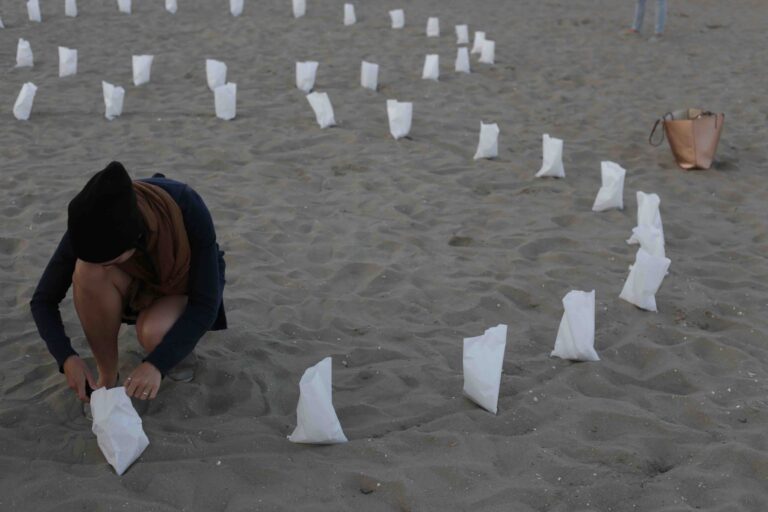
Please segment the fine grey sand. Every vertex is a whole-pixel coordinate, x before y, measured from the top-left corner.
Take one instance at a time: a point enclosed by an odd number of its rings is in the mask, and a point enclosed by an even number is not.
[[[656,2],[649,2],[644,34],[627,38],[634,2],[611,0],[471,0],[356,1],[357,25],[344,27],[342,0],[308,0],[307,17],[293,20],[289,0],[246,0],[242,17],[231,17],[227,0],[181,0],[175,17],[158,1],[134,1],[132,16],[121,14],[112,0],[78,0],[79,18],[64,18],[64,2],[42,0],[43,24],[28,23],[24,1],[0,1],[0,199],[0,510],[75,511],[300,511],[756,511],[768,511],[768,148],[766,5],[762,0],[674,0],[663,40],[650,42]],[[135,178],[159,172],[192,185],[210,206],[227,263],[226,305],[231,329],[206,335],[197,347],[200,363],[193,383],[164,381],[157,400],[139,408],[151,445],[122,478],[107,465],[77,401],[37,333],[27,306],[38,279],[66,226],[66,204],[110,159],[122,161]],[[671,269],[657,296],[659,314],[639,310],[617,298],[637,248],[624,243],[636,221],[636,190],[659,193]],[[697,173],[678,170],[667,146],[652,148],[646,141],[654,119],[666,111],[691,106],[727,113],[715,168]],[[285,439],[294,427],[301,372],[326,356],[333,356],[334,402],[349,444],[326,447],[295,445]],[[510,325],[497,417],[462,398],[462,339],[501,323]],[[597,291],[596,363],[573,363],[549,357],[562,313],[561,298],[572,289]],[[481,65],[473,55],[471,75],[452,73],[456,49],[453,26],[462,22],[496,40],[496,65]],[[321,131],[303,94],[293,86],[296,60],[319,60],[316,90],[329,93],[339,126]],[[215,118],[213,95],[206,87],[204,58],[224,60],[238,89],[237,118],[229,123]],[[624,211],[591,212],[604,159],[627,168]],[[543,132],[565,140],[565,180],[537,179]],[[411,138],[394,142],[388,131],[385,103],[388,98],[415,102]],[[481,121],[500,124],[499,158],[472,161]],[[124,114],[112,122],[104,119],[101,80],[126,87]],[[20,87],[29,80],[39,87],[30,121],[17,122],[10,113]],[[121,373],[125,376],[143,357],[131,328],[120,334]],[[150,84],[133,87],[130,63],[133,54],[155,54]],[[61,307],[74,346],[92,361],[69,296]],[[59,80],[57,46],[79,50],[79,74]],[[378,93],[359,87],[362,59],[381,65]],[[18,38],[29,39],[36,59],[33,69],[13,69]],[[440,82],[419,79],[425,53],[441,55]],[[406,29],[391,31],[387,10],[406,9]],[[440,17],[441,38],[424,36],[428,16]]]

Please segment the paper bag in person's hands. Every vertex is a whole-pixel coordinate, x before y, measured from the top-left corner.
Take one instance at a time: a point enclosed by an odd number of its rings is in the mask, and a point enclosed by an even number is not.
[[[123,387],[116,387],[111,389],[101,388],[93,391],[90,402],[93,419],[92,430],[97,437],[98,444],[107,461],[112,465],[118,475],[122,475],[128,468],[143,452],[150,443],[142,427],[142,421],[133,406]]]

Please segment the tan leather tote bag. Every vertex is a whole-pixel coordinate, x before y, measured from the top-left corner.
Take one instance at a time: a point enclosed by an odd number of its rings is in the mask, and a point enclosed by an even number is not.
[[[698,109],[687,109],[667,113],[662,118],[657,120],[649,137],[649,144],[656,146],[661,145],[665,133],[678,166],[686,170],[709,169],[712,164],[723,127],[725,114],[716,114]],[[654,143],[653,138],[657,128],[662,122],[664,130],[658,143]]]

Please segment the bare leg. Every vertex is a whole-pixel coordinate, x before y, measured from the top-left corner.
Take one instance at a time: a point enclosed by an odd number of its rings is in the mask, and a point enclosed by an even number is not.
[[[112,386],[117,379],[118,365],[118,357],[117,338],[121,323],[124,300],[132,278],[117,267],[88,263],[78,259],[73,276],[73,298],[75,307],[87,340],[97,364],[99,376],[98,386]]]
[[[171,328],[182,314],[186,307],[188,299],[187,295],[176,295],[172,296],[168,296],[158,299],[148,308],[140,312],[136,325],[137,337],[144,350],[149,354],[159,345],[165,335]]]

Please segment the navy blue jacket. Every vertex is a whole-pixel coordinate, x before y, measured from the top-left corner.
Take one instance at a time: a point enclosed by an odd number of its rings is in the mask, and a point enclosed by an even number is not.
[[[192,351],[206,331],[225,329],[227,325],[223,303],[224,269],[223,253],[219,249],[211,216],[201,197],[187,185],[156,174],[152,178],[140,180],[161,187],[175,200],[181,210],[191,249],[188,297],[188,302],[185,310],[160,343],[144,360],[152,364],[164,375]],[[77,354],[64,330],[59,305],[71,287],[76,260],[68,235],[66,231],[42,276],[31,300],[31,310],[40,335],[57,362],[61,371],[65,361],[69,356]]]

